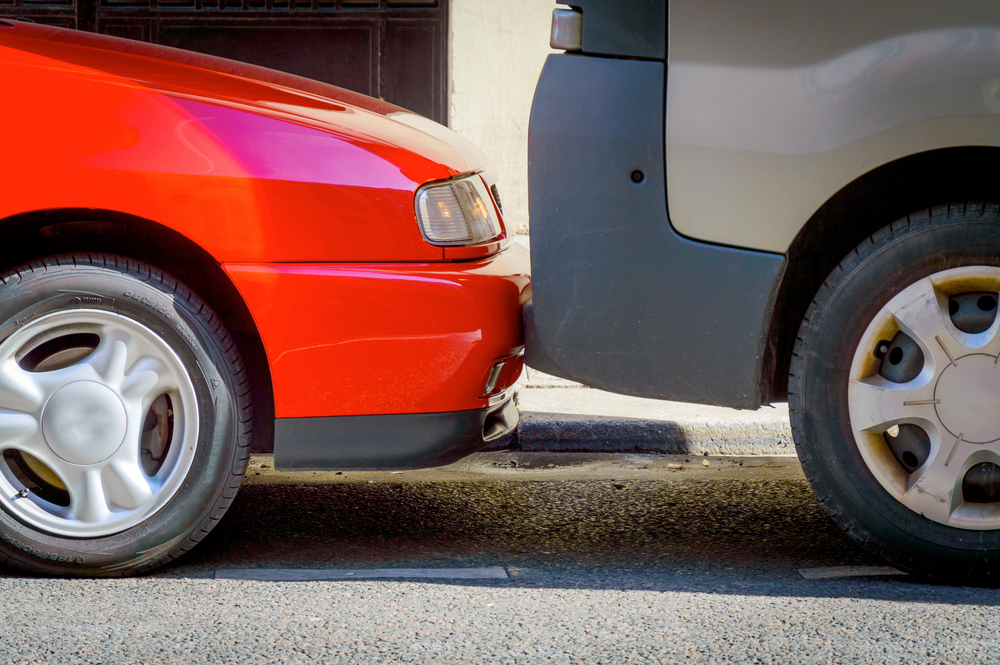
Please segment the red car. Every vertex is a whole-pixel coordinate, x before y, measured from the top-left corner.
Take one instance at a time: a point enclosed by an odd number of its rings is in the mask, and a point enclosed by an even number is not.
[[[507,239],[494,175],[481,152],[450,130],[392,105],[320,83],[217,58],[81,32],[0,19],[0,62],[5,90],[0,119],[8,129],[2,140],[0,221],[0,508],[0,556],[10,564],[49,574],[118,575],[140,572],[179,556],[203,538],[233,502],[251,452],[273,449],[278,469],[410,468],[448,463],[508,434],[518,421],[510,389],[522,366],[521,308],[530,297],[527,252]]]

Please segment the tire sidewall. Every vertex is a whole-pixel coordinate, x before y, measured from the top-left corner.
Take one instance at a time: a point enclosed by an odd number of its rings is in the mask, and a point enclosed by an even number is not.
[[[48,570],[60,574],[106,574],[136,568],[169,552],[209,518],[237,463],[237,407],[228,373],[217,371],[228,362],[214,337],[183,299],[158,287],[150,274],[150,283],[124,272],[92,266],[48,266],[43,274],[26,274],[21,282],[0,287],[0,339],[6,339],[15,331],[49,313],[78,309],[94,309],[112,312],[141,323],[163,339],[181,359],[194,386],[199,418],[198,439],[194,457],[186,476],[172,498],[154,514],[133,527],[111,536],[81,539],[67,538],[40,531],[0,509],[0,548],[8,555],[35,570]]]

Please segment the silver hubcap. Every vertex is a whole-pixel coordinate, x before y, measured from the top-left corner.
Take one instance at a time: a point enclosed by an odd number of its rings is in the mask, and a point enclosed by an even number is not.
[[[165,505],[181,485],[193,460],[198,432],[198,413],[194,387],[181,360],[156,333],[127,317],[100,310],[73,310],[46,315],[28,324],[0,344],[0,504],[19,519],[48,533],[72,537],[99,537],[119,532],[140,523]]]
[[[904,289],[885,305],[866,330],[852,361],[848,397],[852,430],[863,458],[880,484],[904,506],[936,522],[963,529],[984,530],[1000,529],[1000,317],[996,316],[1000,285],[1000,267],[977,266],[941,271]]]
[[[127,430],[127,414],[124,406],[115,392],[100,383],[92,381],[78,381],[58,389],[47,401],[42,414],[42,428],[43,438],[51,450],[63,460],[74,465],[92,465],[104,461],[118,449],[123,441]]]
[[[954,437],[962,436],[964,441],[973,444],[987,444],[1000,440],[1000,370],[993,356],[975,353],[958,358],[943,369],[935,387],[934,397],[937,402],[934,406],[937,416],[947,433]]]

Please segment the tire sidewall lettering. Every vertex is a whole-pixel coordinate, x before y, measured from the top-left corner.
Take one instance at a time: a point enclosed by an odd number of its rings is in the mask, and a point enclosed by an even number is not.
[[[176,316],[166,307],[173,307],[174,305],[164,305],[157,301],[146,296],[130,290],[123,291],[123,297],[149,307],[150,309],[163,317],[173,325],[175,330],[188,345],[193,349],[198,349],[200,345],[195,335],[189,326],[185,324],[180,316]]]
[[[0,541],[6,544],[16,550],[40,559],[56,563],[71,563],[79,565],[86,563],[86,558],[80,555],[66,554],[59,554],[46,551],[24,542],[3,532],[0,532]]]

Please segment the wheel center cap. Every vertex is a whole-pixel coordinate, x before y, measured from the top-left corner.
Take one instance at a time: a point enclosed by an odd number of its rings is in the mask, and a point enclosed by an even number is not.
[[[967,443],[989,443],[1000,439],[1000,365],[996,361],[996,357],[984,354],[971,354],[960,358],[943,370],[935,388],[935,399],[940,400],[935,406],[939,419],[947,431],[957,438],[960,434]]]
[[[96,464],[110,457],[121,445],[127,429],[126,411],[121,401],[113,391],[99,383],[88,381],[79,381],[65,386],[54,393],[45,405],[42,417],[42,431],[47,443],[54,453],[64,460],[73,464],[82,465]]]

